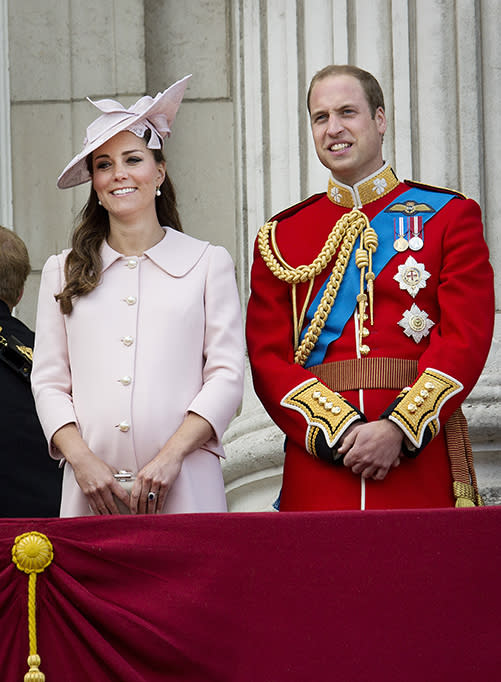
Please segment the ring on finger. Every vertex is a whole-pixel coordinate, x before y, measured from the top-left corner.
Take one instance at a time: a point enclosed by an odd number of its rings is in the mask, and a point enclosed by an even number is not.
[[[158,493],[151,491],[150,491],[147,496],[148,502],[152,502],[156,500]]]

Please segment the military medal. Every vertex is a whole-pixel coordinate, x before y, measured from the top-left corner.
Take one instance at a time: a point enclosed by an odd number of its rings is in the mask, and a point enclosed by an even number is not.
[[[398,265],[398,272],[393,278],[398,282],[401,290],[405,290],[414,298],[417,294],[419,290],[426,287],[426,280],[430,277],[430,273],[425,270],[424,264],[419,263],[411,256],[409,256],[403,265]]]
[[[410,309],[405,311],[402,318],[398,323],[402,328],[407,337],[412,337],[415,342],[418,343],[425,337],[429,335],[431,327],[435,324],[429,317],[427,313],[419,309],[417,305],[413,303]]]
[[[393,245],[396,251],[401,252],[407,250],[409,244],[407,240],[404,235],[404,218],[399,216],[398,221],[398,238],[397,235],[396,218],[394,221],[394,230],[395,240]]]
[[[423,232],[423,222],[421,216],[415,216],[410,219],[410,230],[411,236],[409,240],[409,248],[415,251],[420,250],[423,246],[424,243],[422,238]]]

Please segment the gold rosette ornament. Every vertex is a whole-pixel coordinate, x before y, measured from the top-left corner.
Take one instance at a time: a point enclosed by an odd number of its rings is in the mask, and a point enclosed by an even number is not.
[[[30,670],[24,675],[24,682],[45,682],[45,676],[39,669],[41,660],[37,652],[36,621],[36,581],[37,573],[41,573],[49,566],[53,559],[53,546],[47,537],[43,534],[34,531],[17,536],[12,549],[12,560],[19,570],[29,575],[28,596],[29,655],[27,660]]]

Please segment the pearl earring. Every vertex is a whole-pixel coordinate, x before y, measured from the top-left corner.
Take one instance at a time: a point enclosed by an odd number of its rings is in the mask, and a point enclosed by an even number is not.
[[[101,200],[98,200],[98,205],[101,206],[102,206],[102,204]]]
[[[155,193],[155,194],[158,198],[161,194],[161,191],[159,187],[157,187]]]

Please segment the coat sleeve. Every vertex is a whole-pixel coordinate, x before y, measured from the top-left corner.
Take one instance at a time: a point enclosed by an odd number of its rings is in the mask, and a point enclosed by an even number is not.
[[[31,381],[38,415],[48,443],[51,456],[57,459],[62,458],[62,454],[52,445],[52,437],[57,430],[68,423],[77,422],[73,407],[71,374],[69,362],[65,317],[61,312],[59,304],[55,300],[54,295],[60,292],[63,286],[63,273],[64,255],[50,257],[43,268],[39,293],[34,354]]]
[[[344,431],[354,422],[365,418],[359,411],[339,394],[331,390],[309,371],[294,362],[292,308],[290,293],[290,285],[274,276],[261,256],[256,242],[251,278],[251,296],[248,304],[246,330],[248,350],[256,393],[271,417],[286,436],[313,456],[332,462],[335,457],[335,447]]]
[[[489,261],[488,249],[484,239],[480,208],[474,201],[456,198],[437,216],[437,220],[443,221],[442,258],[437,295],[439,310],[439,320],[430,334],[430,343],[418,360],[418,376],[412,387],[406,387],[382,415],[393,421],[402,428],[416,455],[439,431],[441,426],[461,404],[475,385],[484,367],[492,340],[495,313],[493,271]]]
[[[241,308],[235,277],[234,265],[229,253],[222,247],[212,245],[209,249],[209,262],[207,270],[204,295],[205,322],[204,359],[202,388],[188,407],[188,411],[194,412],[205,418],[212,426],[219,441],[241,402],[243,391],[244,363],[244,341]]]

